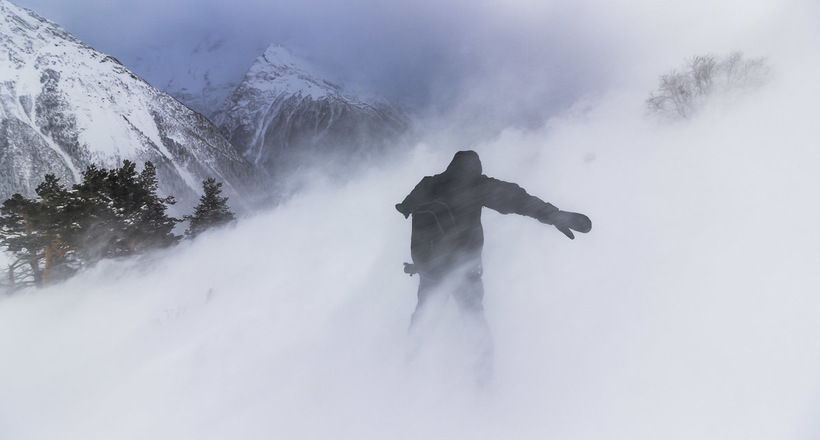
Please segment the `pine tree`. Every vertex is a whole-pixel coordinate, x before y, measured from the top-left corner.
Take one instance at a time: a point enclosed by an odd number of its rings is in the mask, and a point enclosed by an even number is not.
[[[185,216],[185,219],[190,221],[189,228],[185,231],[185,235],[192,238],[209,229],[216,227],[222,226],[235,221],[235,215],[230,210],[227,204],[228,197],[221,197],[221,191],[222,182],[218,182],[213,178],[209,178],[203,181],[203,190],[204,194],[200,197],[200,202],[195,208],[194,214]]]
[[[97,251],[97,257],[130,255],[154,248],[170,246],[178,241],[179,237],[173,234],[174,227],[180,220],[166,215],[167,208],[175,203],[173,196],[161,197],[157,195],[158,185],[155,166],[150,162],[146,162],[144,170],[137,174],[135,162],[125,160],[121,167],[108,171],[90,167],[85,171],[83,184],[75,187],[85,200],[84,208],[88,214],[95,217],[96,222],[86,226],[99,232],[92,239],[104,247],[102,251]]]
[[[33,285],[42,286],[70,275],[86,264],[91,264],[103,258],[130,255],[151,249],[175,244],[181,238],[172,232],[179,220],[166,214],[167,207],[175,203],[174,197],[157,196],[158,184],[155,167],[148,161],[142,173],[137,173],[135,163],[124,160],[122,167],[108,170],[91,165],[83,173],[83,181],[69,189],[65,188],[54,175],[46,175],[43,182],[35,189],[38,199],[28,199],[17,193],[0,205],[0,247],[15,256],[8,269],[8,283],[11,290],[26,284],[25,279],[30,278]]]
[[[181,220],[169,216],[165,213],[168,207],[176,203],[175,197],[171,196],[162,198],[157,195],[158,183],[155,166],[150,162],[146,162],[144,169],[137,178],[138,188],[143,191],[140,209],[134,213],[131,235],[138,249],[143,249],[169,247],[177,242],[181,238],[172,233],[174,228]]]
[[[24,284],[19,281],[22,276],[16,275],[18,271],[24,270],[28,266],[33,282],[38,285],[42,285],[42,273],[40,267],[41,250],[43,247],[41,239],[33,219],[37,214],[38,205],[35,201],[24,197],[18,193],[3,202],[0,212],[0,246],[13,255],[15,259],[9,264],[8,273],[9,289],[12,291]]]
[[[117,234],[119,230],[116,213],[113,206],[108,178],[109,170],[99,168],[95,165],[90,165],[83,173],[83,181],[73,186],[83,213],[79,222],[84,233],[79,239],[78,251],[84,260],[92,264],[104,258],[116,256],[115,251],[115,244],[117,240]]]
[[[76,250],[76,239],[80,234],[78,219],[80,213],[70,191],[65,188],[54,175],[48,174],[36,189],[39,200],[28,199],[17,193],[5,201],[0,209],[0,247],[3,247],[15,257],[9,268],[9,284],[12,289],[18,286],[15,273],[28,265],[33,284],[39,287],[65,277],[77,270],[77,262],[74,254]]]
[[[77,248],[77,239],[83,234],[77,219],[83,214],[71,192],[64,187],[56,176],[48,174],[40,185],[34,190],[40,199],[38,209],[34,210],[33,223],[40,237],[43,248],[42,260],[43,264],[41,284],[47,285],[56,280],[64,278],[77,270],[74,254]]]

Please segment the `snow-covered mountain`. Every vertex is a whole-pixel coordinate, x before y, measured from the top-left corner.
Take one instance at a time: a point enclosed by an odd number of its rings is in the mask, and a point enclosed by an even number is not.
[[[210,118],[213,114],[238,86],[248,66],[265,48],[266,44],[252,43],[227,35],[220,35],[208,33],[198,38],[193,37],[177,39],[165,46],[146,46],[138,57],[122,60],[133,71],[156,87],[172,96],[190,108]]]
[[[290,175],[306,167],[311,169],[330,163],[338,164],[338,159],[343,159],[347,164],[396,144],[401,136],[407,133],[410,126],[408,118],[400,110],[383,100],[377,98],[365,100],[346,95],[340,86],[318,74],[306,61],[295,56],[283,45],[271,45],[253,64],[238,87],[215,114],[213,120],[232,143],[252,163],[281,177]]]
[[[151,160],[157,167],[161,193],[175,195],[183,206],[195,201],[201,191],[201,181],[209,176],[223,181],[226,194],[237,196],[254,171],[253,166],[240,155],[209,120],[142,80],[113,58],[97,51],[78,40],[54,23],[4,0],[0,0],[0,80],[0,197],[4,198],[16,192],[31,195],[45,173],[57,174],[65,184],[76,182],[90,163],[113,168],[126,159],[141,163]]]

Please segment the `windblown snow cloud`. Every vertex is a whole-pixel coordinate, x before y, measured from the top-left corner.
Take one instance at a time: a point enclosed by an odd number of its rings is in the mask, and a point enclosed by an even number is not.
[[[48,0],[18,0],[21,4],[59,23],[97,49],[112,54],[160,89],[187,70],[198,68],[186,62],[199,50],[198,63],[205,63],[210,55],[225,59],[214,81],[239,81],[245,70],[270,42],[283,42],[344,81],[382,94],[403,105],[431,111],[437,117],[454,109],[462,110],[464,122],[483,116],[497,129],[509,125],[531,127],[562,110],[582,96],[599,93],[635,75],[654,75],[685,57],[708,52],[744,51],[756,56],[782,50],[784,38],[793,38],[798,30],[816,29],[817,6],[802,0],[741,2],[732,0],[659,3],[646,0],[621,0],[613,2],[519,1],[423,1],[402,5],[371,0],[279,2],[244,0],[229,2],[214,0],[197,2],[148,0],[132,4],[94,0],[71,2]]]
[[[820,400],[817,277],[820,210],[813,206],[820,161],[812,127],[818,65],[781,59],[780,74],[764,89],[733,102],[712,102],[691,121],[659,126],[642,115],[647,91],[615,88],[585,106],[551,119],[539,130],[507,130],[497,139],[477,144],[487,174],[515,182],[560,207],[589,214],[596,227],[572,242],[553,229],[528,218],[485,212],[485,303],[496,346],[496,375],[491,387],[476,390],[471,379],[458,312],[450,300],[427,337],[422,354],[408,364],[407,322],[414,305],[416,280],[402,273],[400,264],[408,258],[409,223],[392,208],[422,176],[445,168],[452,152],[420,144],[405,161],[370,171],[343,186],[318,183],[283,206],[141,261],[106,262],[64,284],[0,300],[0,437],[7,439],[95,438],[365,438],[437,438],[812,439],[819,434],[816,416]]]
[[[442,309],[440,325],[431,331],[424,356],[407,365],[407,325],[418,281],[403,274],[401,264],[409,258],[409,222],[392,209],[422,176],[443,170],[459,143],[445,128],[480,112],[480,74],[461,97],[459,111],[440,123],[439,137],[420,144],[401,161],[370,170],[345,185],[317,183],[281,207],[142,261],[109,261],[59,286],[0,299],[0,439],[102,438],[300,438],[653,439],[814,439],[820,435],[820,365],[817,276],[820,211],[813,202],[820,184],[815,109],[820,94],[817,28],[809,25],[816,7],[803,3],[705,3],[662,10],[650,2],[595,9],[588,4],[564,5],[567,21],[607,42],[610,71],[593,73],[611,81],[578,89],[585,98],[526,129],[511,127],[474,144],[489,175],[514,182],[563,209],[589,214],[595,228],[571,241],[553,229],[527,218],[485,212],[485,303],[496,346],[496,376],[490,388],[475,389],[460,354],[464,349],[458,313],[451,301]],[[768,86],[729,102],[711,101],[689,120],[665,125],[645,116],[645,100],[660,74],[680,65],[687,55],[735,50],[769,58],[774,73]],[[477,7],[496,12],[498,29],[516,28],[549,7],[523,3],[516,9]],[[514,96],[528,96],[527,82],[510,82]],[[473,124],[494,122],[476,117]]]

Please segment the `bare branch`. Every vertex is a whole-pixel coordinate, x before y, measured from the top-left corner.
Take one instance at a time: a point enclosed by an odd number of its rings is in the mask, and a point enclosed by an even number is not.
[[[735,52],[723,57],[718,57],[712,54],[697,56],[687,59],[683,70],[674,70],[660,76],[657,90],[651,92],[646,102],[647,108],[650,113],[669,120],[688,119],[712,97],[717,95],[749,90],[761,87],[768,81],[770,68],[765,58],[744,59],[742,52]]]

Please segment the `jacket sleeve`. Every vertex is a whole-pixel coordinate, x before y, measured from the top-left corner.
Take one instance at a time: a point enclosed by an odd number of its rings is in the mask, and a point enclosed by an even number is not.
[[[522,188],[516,184],[503,181],[488,177],[484,183],[483,194],[483,205],[488,208],[495,210],[503,214],[513,213],[535,218],[545,223],[549,221],[550,215],[558,211],[558,208],[549,203],[545,202],[537,197],[530,195]]]
[[[406,217],[407,219],[414,210],[421,204],[431,199],[430,192],[431,194],[431,184],[432,176],[428,176],[423,178],[403,201],[395,206],[397,210]]]

